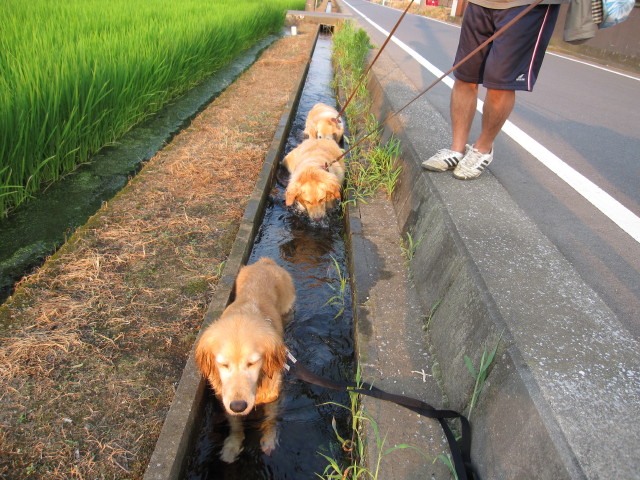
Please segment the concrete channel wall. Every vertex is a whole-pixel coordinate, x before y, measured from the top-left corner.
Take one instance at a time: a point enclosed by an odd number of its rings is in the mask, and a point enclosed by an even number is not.
[[[392,134],[401,140],[402,171],[393,200],[400,232],[421,241],[409,265],[423,310],[427,314],[437,306],[428,326],[429,345],[439,364],[440,379],[451,408],[467,412],[475,383],[464,361],[466,354],[477,369],[483,352],[499,347],[480,398],[472,413],[473,440],[472,457],[483,479],[637,478],[640,462],[636,447],[640,444],[639,370],[640,348],[594,291],[587,286],[562,255],[517,206],[489,171],[473,182],[458,181],[449,174],[425,173],[419,164],[438,149],[448,146],[450,135],[448,123],[423,96],[385,126],[385,139]],[[377,118],[381,121],[416,97],[418,93],[394,62],[383,53],[370,73],[369,86]]]

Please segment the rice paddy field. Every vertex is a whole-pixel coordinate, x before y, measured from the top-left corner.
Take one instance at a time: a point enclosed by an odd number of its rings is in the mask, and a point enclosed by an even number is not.
[[[305,0],[147,0],[143,2],[87,0],[3,0],[0,22],[0,216],[4,216],[42,188],[87,161],[101,148],[114,142],[131,128],[229,62],[243,50],[265,36],[282,28],[286,9],[304,9]]]

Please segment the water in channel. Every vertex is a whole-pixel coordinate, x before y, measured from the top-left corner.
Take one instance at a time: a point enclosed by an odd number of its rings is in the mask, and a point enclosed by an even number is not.
[[[347,261],[344,240],[344,226],[339,212],[333,212],[327,222],[321,226],[311,224],[284,206],[284,186],[277,180],[272,188],[262,224],[256,237],[249,263],[265,256],[273,259],[291,274],[295,282],[297,297],[294,316],[285,329],[286,344],[298,361],[315,373],[333,379],[351,379],[353,370],[353,351],[351,291],[349,286],[340,294],[340,275],[347,277]],[[328,463],[321,453],[337,460],[343,455],[332,426],[333,418],[341,435],[349,438],[350,424],[349,397],[347,393],[329,390],[302,382],[285,373],[278,420],[278,446],[271,456],[264,455],[260,448],[260,409],[245,422],[244,449],[237,461],[229,465],[221,461],[218,456],[229,429],[223,410],[209,389],[194,449],[188,460],[186,478],[204,480],[312,479],[323,472]],[[318,40],[295,118],[287,141],[286,154],[301,142],[306,115],[316,102],[336,105],[332,89],[331,36],[322,34]],[[344,305],[327,303],[335,295],[344,298]]]

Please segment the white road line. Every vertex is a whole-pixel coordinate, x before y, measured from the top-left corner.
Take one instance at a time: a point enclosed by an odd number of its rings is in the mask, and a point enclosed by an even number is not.
[[[502,131],[523,147],[533,156],[615,223],[635,240],[640,243],[640,218],[610,195],[562,160],[507,119]],[[403,42],[394,36],[391,40],[431,73],[438,79],[444,73]],[[347,2],[342,0],[354,11],[384,35],[388,37],[389,33]],[[448,76],[442,80],[449,88],[453,88],[453,79]],[[478,100],[477,110],[482,113],[483,102]],[[613,73],[620,73],[610,70],[604,69]]]

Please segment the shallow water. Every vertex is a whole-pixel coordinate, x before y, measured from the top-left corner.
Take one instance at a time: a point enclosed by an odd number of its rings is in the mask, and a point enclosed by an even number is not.
[[[340,281],[335,262],[339,265],[342,275],[347,276],[347,261],[344,240],[344,228],[339,212],[332,212],[325,225],[315,225],[294,213],[284,205],[284,186],[277,181],[272,188],[262,224],[256,237],[249,264],[264,256],[272,258],[292,274],[296,287],[297,297],[294,316],[285,329],[286,344],[298,361],[315,373],[333,379],[351,379],[353,370],[353,350],[351,292],[348,284],[343,294],[344,305],[331,305],[326,302],[338,293]],[[310,385],[285,374],[278,421],[279,445],[269,458],[261,452],[259,442],[260,410],[246,422],[244,449],[236,463],[228,465],[218,459],[218,454],[228,430],[225,417],[216,399],[209,392],[196,444],[188,463],[186,479],[310,479],[323,472],[328,462],[318,452],[337,459],[342,455],[332,427],[334,417],[341,435],[349,437],[350,411],[338,405],[349,406],[348,394]],[[336,105],[330,84],[333,74],[330,60],[331,38],[322,34],[316,46],[305,85],[287,143],[285,154],[301,142],[305,116],[316,102]],[[286,178],[286,174],[279,172],[278,178]]]
[[[152,118],[132,130],[113,146],[104,148],[91,159],[91,163],[84,165],[57,182],[12,213],[9,218],[0,219],[0,303],[12,293],[14,283],[31,269],[42,264],[45,258],[61,246],[70,235],[101,207],[102,203],[109,200],[126,185],[130,178],[138,172],[142,163],[150,159],[177,133],[188,125],[192,118],[212,101],[258,58],[259,54],[279,37],[272,35],[262,40],[239,56],[229,65],[214,74],[202,83],[168,105]]]

